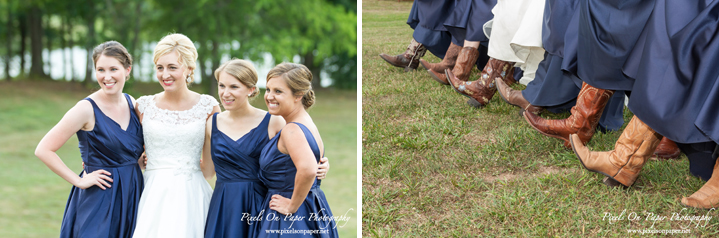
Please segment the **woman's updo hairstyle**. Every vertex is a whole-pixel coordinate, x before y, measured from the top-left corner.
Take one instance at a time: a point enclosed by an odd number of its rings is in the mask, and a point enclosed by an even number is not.
[[[185,35],[178,33],[170,34],[162,38],[155,48],[154,52],[153,61],[156,65],[159,58],[174,51],[178,53],[178,60],[180,64],[187,67],[190,71],[186,80],[188,84],[194,81],[194,71],[196,68],[196,61],[198,57],[197,51],[192,41]]]
[[[309,108],[314,104],[315,96],[311,86],[311,82],[313,78],[311,71],[306,66],[299,64],[283,62],[270,70],[267,76],[267,80],[268,82],[271,78],[280,77],[284,78],[293,95],[298,96],[302,96],[302,103],[305,109]]]
[[[93,50],[92,58],[95,65],[101,55],[103,55],[117,59],[122,65],[126,69],[132,67],[132,57],[124,46],[119,43],[115,41],[107,41],[95,47]]]
[[[242,84],[249,88],[255,88],[258,80],[258,75],[256,69],[250,61],[239,59],[233,59],[224,63],[218,68],[214,72],[215,77],[219,82],[219,76],[223,71],[239,80]],[[258,94],[258,90],[254,90],[250,96],[248,97],[253,98]]]

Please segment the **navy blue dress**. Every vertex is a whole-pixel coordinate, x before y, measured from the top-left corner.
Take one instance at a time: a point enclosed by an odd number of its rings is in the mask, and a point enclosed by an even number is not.
[[[705,10],[705,0],[690,4],[683,1],[670,1],[658,0],[655,9],[638,45],[624,69],[625,73],[634,79],[632,95],[628,106],[634,114],[656,131],[674,141],[681,143],[693,143],[711,141],[719,141],[719,129],[717,125],[719,114],[717,96],[719,84],[715,83],[719,76],[719,70],[716,66],[719,61],[719,44],[713,43],[719,28],[715,25],[719,19],[715,14],[719,9],[714,2]]]
[[[103,190],[96,185],[83,190],[73,186],[67,202],[59,237],[131,237],[135,228],[138,205],[144,185],[142,173],[137,161],[144,150],[142,127],[136,114],[130,98],[126,93],[125,95],[130,113],[130,123],[126,130],[122,130],[121,126],[102,112],[92,99],[86,98],[92,104],[95,117],[95,124],[92,131],[78,130],[77,134],[82,159],[85,165],[83,172],[88,173],[101,169],[108,171],[114,182],[107,182],[112,186]]]
[[[543,59],[538,66],[534,80],[529,83],[526,89],[522,91],[523,96],[533,105],[545,107],[552,112],[559,112],[567,110],[576,104],[576,99],[584,81],[577,74],[578,56],[577,58],[578,44],[579,18],[579,1],[573,0],[547,0],[545,4],[542,34],[543,44],[546,51]],[[624,91],[616,91],[605,108],[599,121],[599,128],[606,130],[619,130],[623,124]],[[586,64],[585,67],[596,67],[592,64]]]
[[[451,42],[451,36],[443,24],[453,11],[456,5],[455,0],[440,1],[426,0],[414,0],[407,22],[414,31],[412,36],[416,41],[423,44],[431,53],[440,58],[444,58],[447,50]]]
[[[576,75],[576,68],[577,60],[576,53],[577,49],[578,13],[577,9],[578,1],[556,0],[547,0],[545,4],[542,35],[545,52],[544,58],[539,65],[534,80],[529,83],[526,89],[522,91],[523,97],[529,101],[532,105],[546,107],[551,111],[557,112],[569,108],[574,105],[583,81]],[[553,107],[558,107],[554,111]]]
[[[579,6],[579,20],[577,58],[578,56],[577,75],[591,86],[603,89],[631,91],[634,80],[626,76],[621,70],[635,46],[654,8],[654,0],[581,0]]]
[[[212,116],[211,153],[217,176],[216,185],[210,202],[205,231],[205,237],[252,237],[254,228],[259,222],[257,218],[264,216],[260,212],[260,208],[267,192],[266,188],[260,181],[258,177],[259,169],[259,160],[262,150],[269,141],[268,134],[268,127],[271,115],[267,113],[259,125],[251,130],[236,141],[217,129],[217,112]]]
[[[302,233],[294,233],[300,231],[310,231],[314,237],[338,237],[335,221],[324,193],[320,188],[321,181],[314,177],[314,182],[302,205],[289,218],[269,208],[269,203],[273,195],[278,194],[287,198],[292,197],[295,182],[296,168],[290,156],[279,151],[277,145],[280,137],[281,131],[264,147],[260,161],[260,180],[269,188],[261,208],[265,213],[258,231],[258,237],[308,237]],[[310,130],[300,123],[295,123],[301,128],[315,156],[318,163],[321,155],[316,141]],[[286,231],[283,235],[272,231]]]
[[[660,134],[676,142],[679,147],[687,156],[690,162],[690,170],[692,174],[706,180],[711,178],[716,157],[712,153],[719,140],[719,84],[716,83],[719,78],[719,44],[717,40],[719,33],[719,2],[704,0],[690,2],[674,0],[657,0],[652,13],[644,29],[623,70],[633,81],[631,99],[628,106],[636,116]]]
[[[616,91],[608,103],[600,120],[600,126],[610,129],[614,127],[619,128],[623,122],[622,118],[623,100],[623,91],[631,91],[633,80],[622,73],[622,69],[634,47],[653,9],[654,0],[581,0],[578,7],[578,32],[576,73],[581,80],[594,87]]]
[[[491,11],[498,1],[494,0],[458,0],[453,11],[444,23],[444,26],[451,36],[452,42],[459,46],[463,46],[465,40],[470,41],[479,41],[481,45],[477,48],[480,53],[479,57],[476,62],[478,69],[482,70],[490,58],[487,54],[489,40],[484,33],[483,29],[483,25],[495,17]]]

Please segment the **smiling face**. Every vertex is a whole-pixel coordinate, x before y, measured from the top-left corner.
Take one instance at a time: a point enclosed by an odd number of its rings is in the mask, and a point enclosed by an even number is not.
[[[240,80],[233,76],[223,71],[219,74],[218,85],[218,94],[221,100],[223,106],[225,110],[232,110],[238,108],[243,105],[248,105],[249,96],[256,88],[250,88],[240,82]]]
[[[179,88],[187,87],[186,79],[189,73],[189,69],[187,67],[180,64],[178,59],[179,59],[177,52],[173,51],[158,58],[158,59],[155,65],[156,69],[156,73],[158,80],[162,86],[165,91],[173,91]]]
[[[267,81],[266,86],[266,91],[264,96],[265,102],[268,108],[268,112],[273,115],[287,115],[298,108],[302,107],[301,102],[301,96],[295,96],[285,81],[282,77],[273,77]]]
[[[131,71],[131,67],[125,69],[122,64],[116,58],[103,55],[101,55],[95,63],[95,70],[96,78],[98,82],[101,87],[102,91],[108,94],[114,94],[121,93],[124,86],[125,82]]]

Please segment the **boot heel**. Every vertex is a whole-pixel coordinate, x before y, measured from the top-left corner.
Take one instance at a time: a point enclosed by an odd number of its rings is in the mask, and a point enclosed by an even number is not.
[[[628,188],[628,187],[614,179],[610,177],[605,177],[602,181],[605,185],[611,188],[620,188],[624,189]]]
[[[638,178],[638,174],[634,174],[622,168],[619,171],[613,178],[613,179],[627,187],[631,186],[636,180]]]
[[[469,97],[469,99],[466,103],[471,106],[475,108],[483,108],[485,105],[482,104],[477,101],[476,99]]]
[[[447,82],[443,81],[440,77],[444,76],[442,77],[445,79],[446,79],[446,75],[442,75],[441,73],[438,77],[437,73],[433,72],[430,68],[430,70],[427,70],[432,78],[436,81],[444,85],[449,85],[449,84],[448,80]]]

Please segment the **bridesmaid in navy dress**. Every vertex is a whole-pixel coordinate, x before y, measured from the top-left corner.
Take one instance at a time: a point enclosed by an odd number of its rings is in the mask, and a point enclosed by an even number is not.
[[[315,178],[317,168],[316,164],[322,156],[324,150],[324,146],[318,130],[306,109],[314,104],[314,93],[311,88],[312,75],[308,68],[303,65],[290,63],[283,63],[270,70],[267,77],[267,90],[265,94],[265,101],[271,114],[281,116],[288,122],[265,147],[260,158],[260,170],[259,179],[269,188],[261,209],[267,213],[260,224],[257,237],[291,237],[312,235],[316,237],[338,237],[335,221],[323,191],[320,188],[320,181]]]
[[[258,179],[259,167],[259,159],[262,149],[280,130],[285,124],[285,120],[279,116],[272,116],[267,112],[250,105],[249,100],[259,94],[256,85],[258,78],[257,73],[251,62],[234,58],[220,66],[215,72],[215,76],[218,80],[218,94],[226,111],[212,116],[206,125],[206,135],[205,152],[212,154],[203,156],[213,161],[202,161],[206,166],[214,166],[217,176],[216,184],[209,207],[205,230],[205,237],[253,237],[252,229],[259,223],[259,217],[265,214],[259,211],[268,189]],[[324,178],[329,167],[329,163],[324,163],[319,166],[317,175],[319,179]]]
[[[54,172],[73,185],[65,210],[59,237],[131,237],[135,224],[138,204],[143,187],[143,177],[137,160],[144,151],[142,128],[134,109],[134,99],[121,91],[131,72],[132,58],[122,45],[112,40],[99,45],[94,49],[92,57],[95,65],[95,74],[101,89],[82,100],[69,110],[56,126],[47,133],[37,146],[35,154],[42,161]],[[69,169],[55,152],[76,132],[85,169],[79,176]]]

